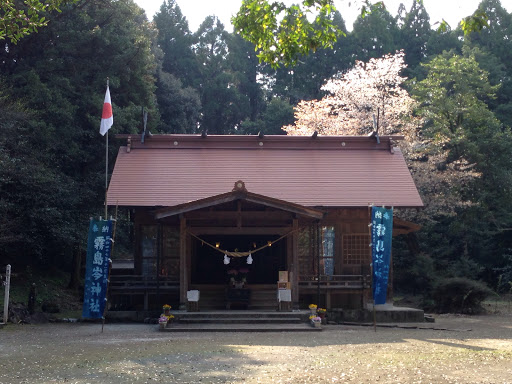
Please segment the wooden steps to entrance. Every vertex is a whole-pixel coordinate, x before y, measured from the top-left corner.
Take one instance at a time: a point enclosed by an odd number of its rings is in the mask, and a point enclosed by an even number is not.
[[[313,328],[306,321],[307,317],[307,313],[303,311],[293,312],[259,311],[245,310],[233,310],[229,311],[186,312],[180,313],[174,313],[177,321],[162,330],[168,332],[296,332],[321,331],[321,328]]]
[[[249,284],[247,287],[250,289],[250,300],[248,306],[239,309],[247,309],[259,311],[273,311],[277,310],[278,303],[277,300],[277,286],[268,284],[254,285]],[[194,285],[190,288],[200,290],[200,299],[199,306],[201,310],[214,311],[222,310],[226,309],[226,285]]]

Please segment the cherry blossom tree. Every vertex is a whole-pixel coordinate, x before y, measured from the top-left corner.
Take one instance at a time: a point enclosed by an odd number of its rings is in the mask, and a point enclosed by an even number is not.
[[[302,101],[295,107],[295,124],[282,127],[289,135],[312,135],[315,131],[322,135],[367,135],[375,130],[380,135],[388,135],[392,134],[403,135],[404,139],[399,144],[427,208],[420,213],[413,212],[405,218],[427,220],[441,212],[445,214],[453,214],[456,207],[469,203],[461,197],[461,190],[452,188],[453,185],[466,186],[479,174],[470,167],[456,163],[447,164],[446,160],[448,151],[437,146],[433,137],[424,134],[423,121],[419,116],[415,118],[413,111],[418,105],[403,86],[406,80],[402,73],[406,67],[403,50],[366,62],[358,61],[353,68],[326,81],[322,89],[328,93],[322,100]]]
[[[310,135],[314,132],[325,135],[358,135],[371,133],[374,129],[379,134],[403,134],[413,140],[415,128],[411,123],[410,114],[414,101],[402,86],[406,79],[400,73],[406,66],[404,60],[404,52],[400,51],[377,59],[372,59],[368,62],[357,61],[352,69],[327,81],[321,89],[329,94],[320,100],[302,101],[295,108],[296,124],[282,127],[289,135]]]

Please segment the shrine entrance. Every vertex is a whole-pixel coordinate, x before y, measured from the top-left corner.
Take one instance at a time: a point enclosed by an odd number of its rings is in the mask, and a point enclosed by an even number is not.
[[[213,284],[228,285],[232,280],[243,281],[247,284],[275,284],[278,279],[278,271],[287,269],[286,238],[276,242],[269,246],[254,253],[251,253],[252,263],[248,264],[248,257],[229,257],[229,264],[224,264],[224,254],[205,243],[213,244],[222,250],[238,252],[249,252],[278,239],[280,235],[208,235],[206,236],[199,236],[204,242],[194,238],[192,249],[191,272],[191,284]]]

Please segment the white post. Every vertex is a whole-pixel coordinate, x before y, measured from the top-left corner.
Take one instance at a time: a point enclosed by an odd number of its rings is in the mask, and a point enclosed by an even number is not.
[[[8,316],[9,296],[10,282],[11,269],[11,265],[7,265],[6,270],[5,294],[4,305],[4,312],[3,321],[6,325],[7,324]]]

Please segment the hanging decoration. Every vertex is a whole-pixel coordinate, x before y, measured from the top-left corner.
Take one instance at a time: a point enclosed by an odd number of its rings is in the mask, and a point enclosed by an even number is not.
[[[208,246],[220,252],[224,253],[224,257],[223,261],[225,265],[230,263],[230,257],[236,257],[234,258],[243,257],[247,257],[247,264],[252,264],[253,261],[252,254],[271,246],[275,243],[300,230],[300,228],[293,230],[273,241],[267,241],[267,244],[255,249],[250,251],[240,252],[238,250],[232,251],[224,250],[220,248],[220,243],[218,242],[214,245],[207,242],[191,232],[187,231],[190,235],[203,243]],[[255,243],[252,244],[255,246]]]

